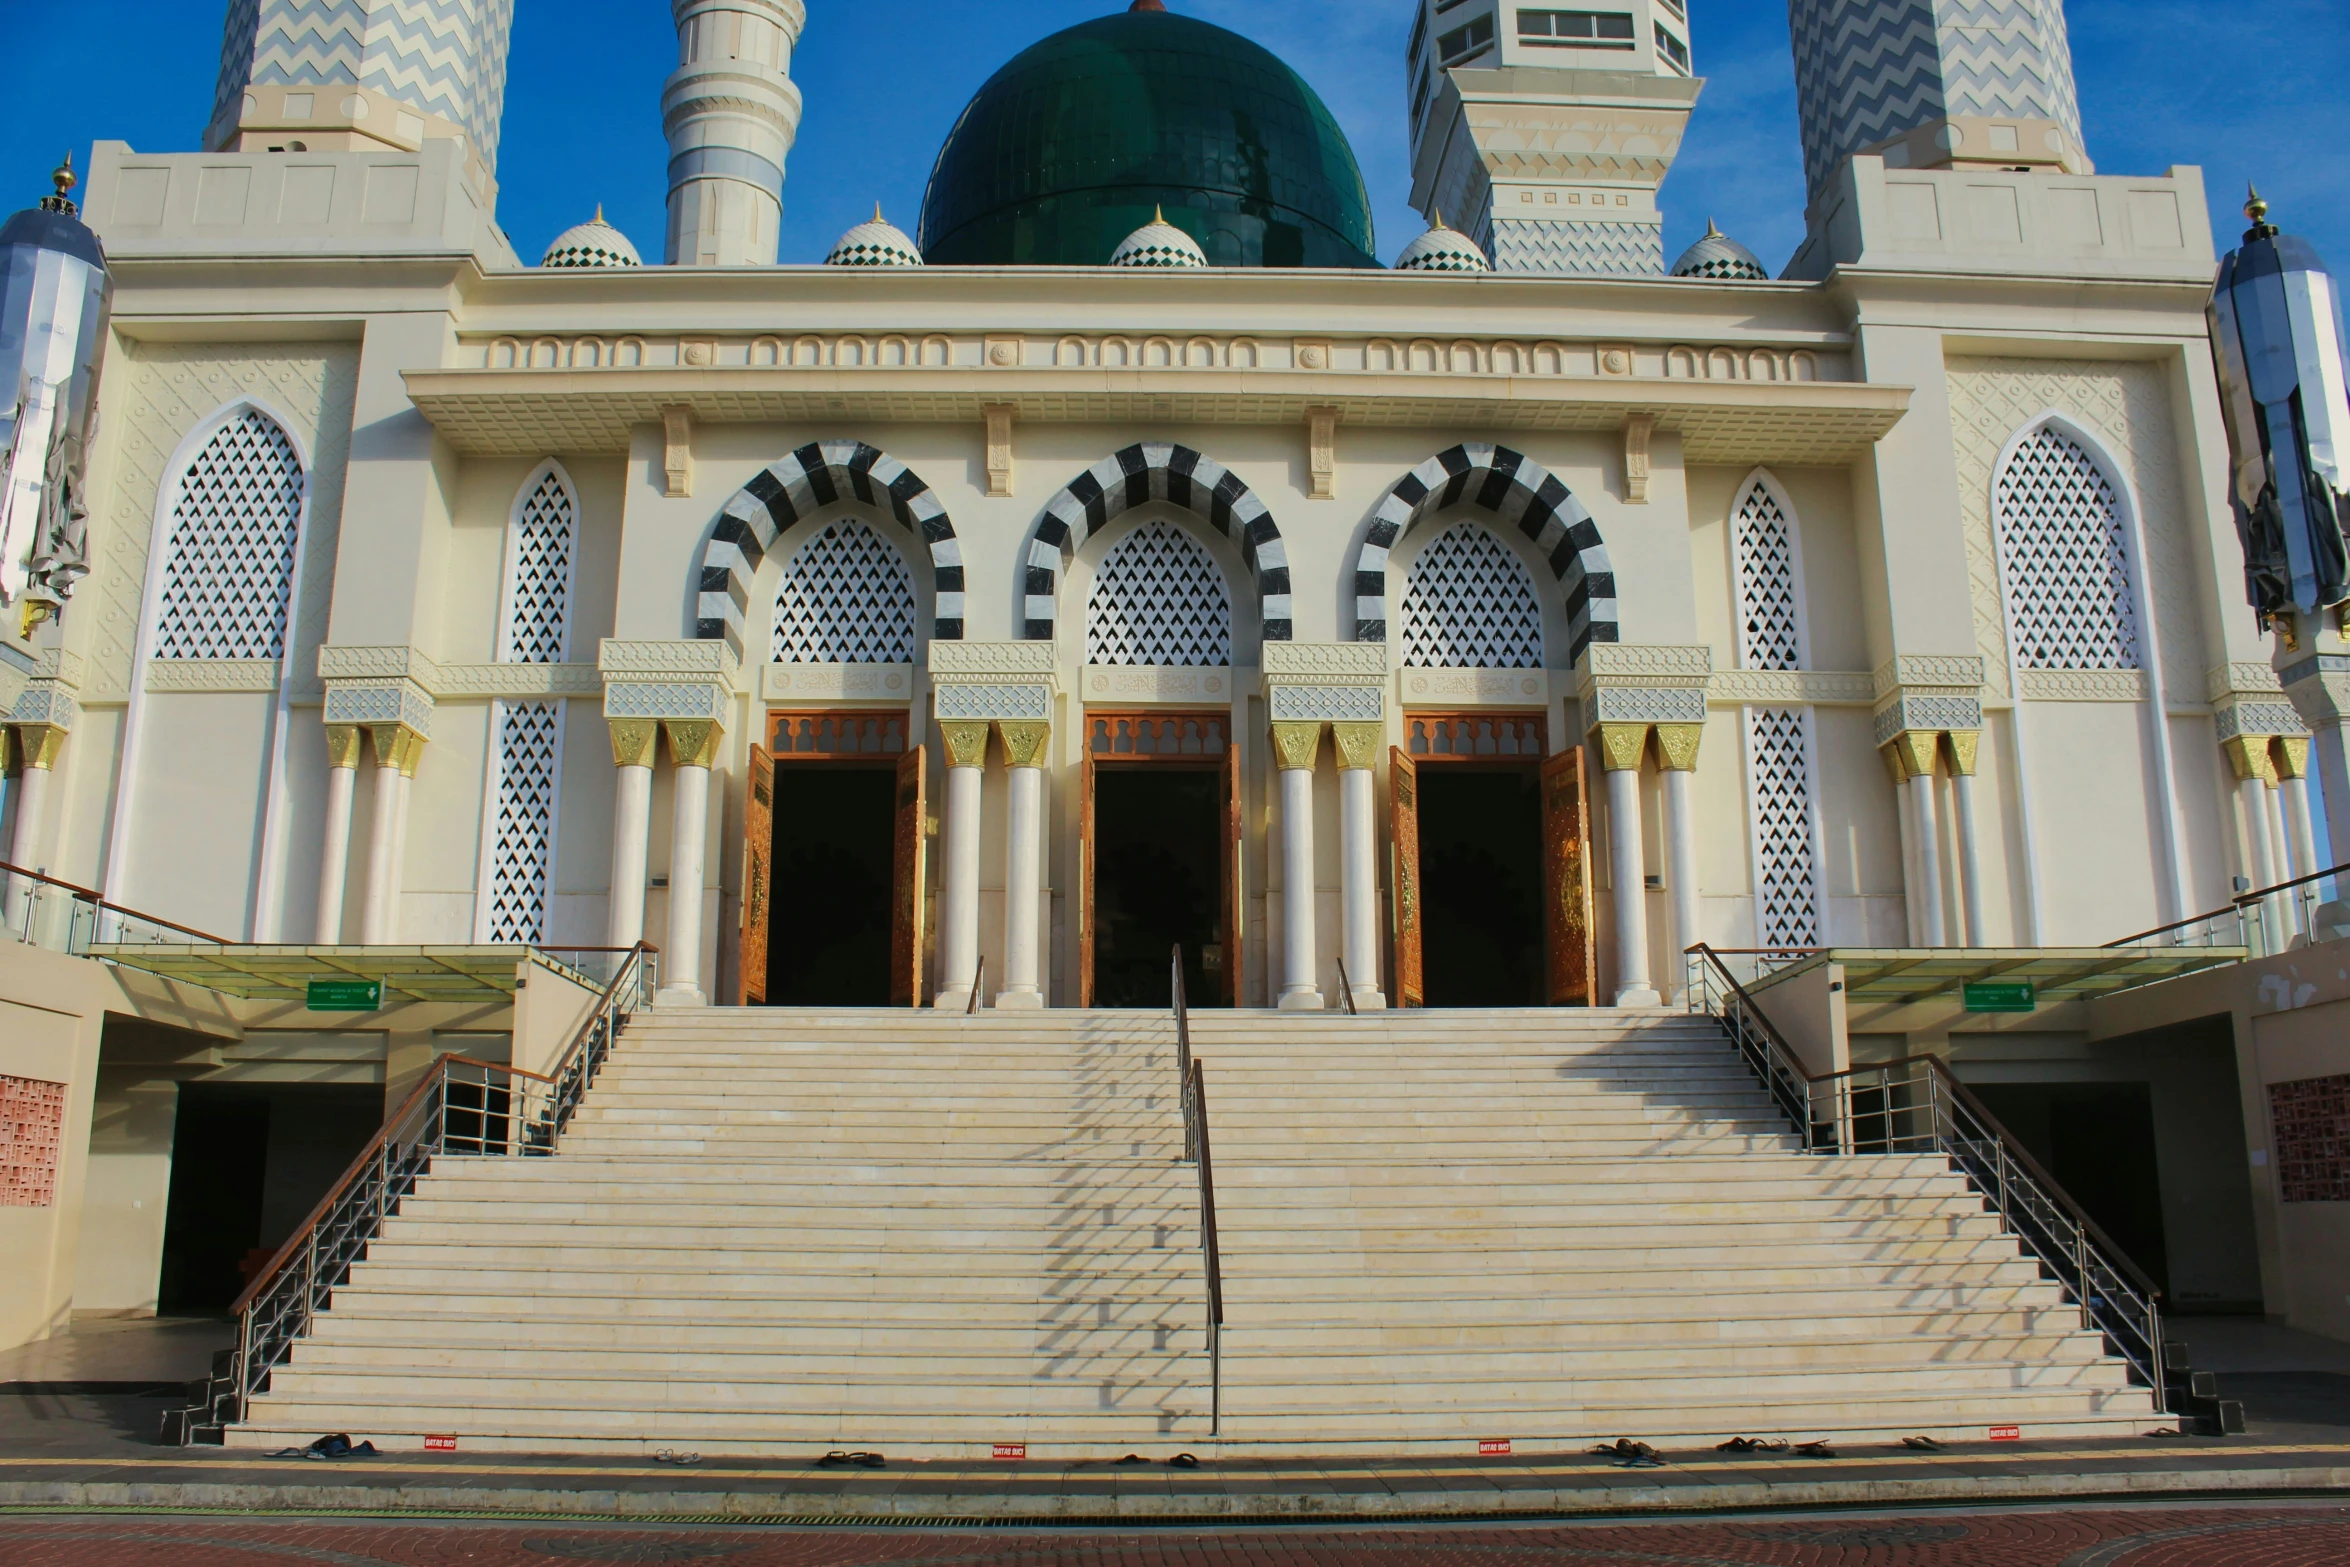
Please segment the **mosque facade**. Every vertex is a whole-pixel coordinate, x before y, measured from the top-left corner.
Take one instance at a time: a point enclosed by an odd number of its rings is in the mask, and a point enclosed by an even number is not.
[[[13,582],[0,661],[10,861],[231,943],[661,948],[666,1002],[1163,1007],[1175,947],[1194,998],[1252,1007],[1667,1004],[1684,986],[1684,948],[2094,947],[2350,856],[2334,625],[2267,628],[2248,606],[2206,317],[2216,259],[2200,172],[2096,173],[2082,141],[2060,0],[1977,6],[1798,0],[1793,9],[1809,206],[1806,241],[1780,277],[1718,231],[1666,266],[1659,199],[1704,85],[1683,0],[1595,0],[1583,11],[1496,0],[1394,0],[1414,193],[1429,231],[1383,250],[1348,140],[1304,79],[1250,40],[1147,0],[1025,49],[980,90],[949,135],[912,234],[875,214],[818,266],[776,265],[785,172],[802,114],[865,112],[790,74],[802,0],[676,0],[680,60],[657,106],[672,160],[658,257],[597,218],[525,263],[496,224],[498,134],[512,0],[238,0],[201,152],[99,144],[76,220],[101,239],[112,292],[91,405],[78,562],[45,597]]]

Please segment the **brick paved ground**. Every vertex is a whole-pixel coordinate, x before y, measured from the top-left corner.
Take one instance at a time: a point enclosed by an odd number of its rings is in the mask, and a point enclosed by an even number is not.
[[[2340,1567],[2350,1560],[2350,1506],[2328,1502],[2234,1507],[2153,1506],[1882,1516],[1839,1515],[1718,1520],[1334,1530],[1270,1527],[1211,1532],[837,1531],[737,1527],[643,1529],[626,1526],[256,1518],[0,1516],[0,1560],[17,1567],[554,1567],[562,1563],[710,1563],[733,1567],[1442,1567],[2009,1567]]]

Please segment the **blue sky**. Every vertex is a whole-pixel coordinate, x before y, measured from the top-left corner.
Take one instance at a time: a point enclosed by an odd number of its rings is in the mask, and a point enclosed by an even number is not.
[[[2177,162],[2204,166],[2224,247],[2242,226],[2237,210],[2247,178],[2257,179],[2285,225],[2313,239],[2342,275],[2350,269],[2350,7],[2341,0],[2270,0],[2258,6],[2163,0],[2071,0],[2069,10],[2090,150],[2104,172],[2157,172]],[[1121,5],[1124,0],[808,0],[811,21],[793,72],[807,96],[807,116],[790,163],[783,259],[814,262],[877,201],[911,230],[936,147],[969,95],[1000,64],[1038,36]],[[663,227],[664,161],[657,98],[676,46],[664,0],[520,0],[501,163],[501,221],[529,260],[598,202],[657,261]],[[6,4],[14,65],[0,108],[0,212],[39,196],[59,152],[104,136],[150,151],[194,149],[211,103],[224,5],[218,0],[76,0],[68,5]],[[1714,218],[1777,267],[1801,239],[1803,190],[1784,8],[1777,0],[1693,0],[1693,31],[1707,90],[1666,196],[1669,257]],[[1381,255],[1390,258],[1420,227],[1407,205],[1401,57],[1412,8],[1403,0],[1168,0],[1172,8],[1243,30],[1289,60],[1322,92],[1353,140],[1375,198]],[[136,63],[107,57],[131,40]]]

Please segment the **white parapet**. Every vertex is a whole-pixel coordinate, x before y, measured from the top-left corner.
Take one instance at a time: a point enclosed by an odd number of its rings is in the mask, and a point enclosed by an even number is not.
[[[778,257],[784,169],[801,119],[802,97],[790,78],[791,55],[806,22],[802,0],[671,0],[680,42],[680,63],[663,90],[663,121],[670,148],[667,259],[673,265],[773,265]]]

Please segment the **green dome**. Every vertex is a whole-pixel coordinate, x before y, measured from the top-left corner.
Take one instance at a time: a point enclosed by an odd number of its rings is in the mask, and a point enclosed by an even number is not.
[[[1375,267],[1375,239],[1364,180],[1345,136],[1315,91],[1272,53],[1233,32],[1196,19],[1147,10],[1102,17],[1049,37],[1006,64],[972,99],[941,150],[924,203],[920,243],[931,264],[1104,266],[1124,240],[1163,208],[1166,220],[1193,236],[1214,266]]]

